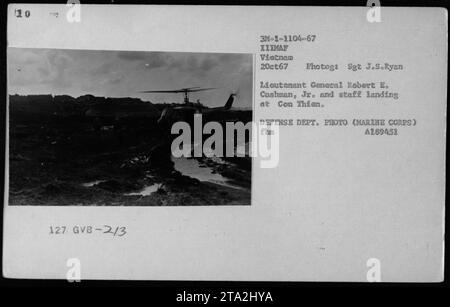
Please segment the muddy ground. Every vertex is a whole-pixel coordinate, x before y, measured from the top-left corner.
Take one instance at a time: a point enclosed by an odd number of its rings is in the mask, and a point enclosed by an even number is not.
[[[162,145],[165,140],[155,122],[147,119],[135,119],[101,125],[101,129],[89,118],[77,116],[40,116],[11,113],[9,129],[9,205],[89,206],[193,206],[216,205],[250,205],[251,163],[250,158],[237,158],[229,159],[228,163],[215,163],[212,159],[199,158],[201,166],[207,167],[229,179],[232,184],[241,188],[233,188],[208,182],[203,182],[182,174],[174,169],[167,147]],[[126,194],[140,191],[145,187],[157,183],[159,188],[148,196]],[[96,185],[86,186],[88,182],[100,181]]]

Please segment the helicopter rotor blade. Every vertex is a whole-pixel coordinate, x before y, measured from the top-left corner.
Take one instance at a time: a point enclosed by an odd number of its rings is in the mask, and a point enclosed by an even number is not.
[[[191,92],[195,92],[204,91],[216,89],[218,88],[198,88],[200,89],[195,89],[188,91]]]
[[[188,90],[197,89],[201,87],[189,87],[180,89],[181,90],[185,91],[183,90]]]
[[[148,91],[138,91],[141,93],[181,93],[185,91],[180,90],[150,90]]]
[[[140,91],[140,93],[186,93],[203,91],[215,89],[217,88],[206,88],[194,87],[192,88],[186,88],[175,90],[154,90],[144,91]]]

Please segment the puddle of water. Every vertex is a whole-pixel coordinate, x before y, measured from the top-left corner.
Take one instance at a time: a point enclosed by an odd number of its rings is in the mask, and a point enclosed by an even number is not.
[[[252,143],[250,142],[244,142],[246,143],[241,143],[236,146],[235,145],[234,154],[236,155],[249,157],[252,153]],[[192,146],[192,153],[198,147],[200,147],[204,154],[208,154],[213,155],[215,151],[208,148],[203,148],[201,143],[193,143]],[[223,145],[224,147],[224,152],[221,154],[225,154],[225,148],[230,145],[228,144],[233,144],[230,146],[233,146],[235,141],[234,139],[227,139]],[[185,150],[188,151],[190,150]]]
[[[83,187],[91,187],[103,182],[107,181],[105,180],[98,180],[94,181],[85,183],[82,184]]]
[[[213,173],[212,169],[206,166],[200,166],[200,163],[195,159],[190,159],[183,157],[179,158],[171,157],[174,164],[174,168],[182,174],[189,177],[197,179],[204,182],[209,182],[229,187],[236,189],[243,189],[242,187],[236,186],[228,183],[228,179],[224,177],[218,173]]]
[[[148,196],[157,191],[157,190],[163,185],[158,183],[146,187],[142,190],[138,192],[127,193],[123,195],[130,196]]]
[[[251,144],[252,143],[248,142],[247,143],[239,145],[236,147],[236,151],[235,151],[237,155],[243,155],[247,157],[251,156],[252,152],[251,153],[252,147],[251,149]]]

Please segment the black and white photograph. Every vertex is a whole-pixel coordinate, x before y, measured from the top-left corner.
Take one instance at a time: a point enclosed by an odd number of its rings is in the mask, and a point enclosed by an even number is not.
[[[31,206],[175,206],[250,205],[251,177],[251,158],[249,154],[251,131],[247,129],[245,138],[235,140],[234,133],[226,133],[226,123],[240,122],[246,124],[252,121],[252,66],[253,58],[251,54],[235,54],[77,50],[8,48],[9,120],[9,205]],[[178,134],[171,133],[171,128],[176,121],[187,123],[185,142],[179,146],[192,149],[181,156],[173,155],[171,146]],[[222,131],[210,131],[199,138],[194,136],[194,132],[213,120]],[[203,145],[212,136],[218,144],[212,144],[213,154],[209,153]],[[225,155],[226,146],[232,147],[232,155]]]

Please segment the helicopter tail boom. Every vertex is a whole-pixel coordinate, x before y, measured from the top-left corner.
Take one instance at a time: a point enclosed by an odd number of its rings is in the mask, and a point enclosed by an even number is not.
[[[234,101],[234,98],[235,94],[230,94],[230,95],[224,107],[225,110],[229,110],[231,107]]]

